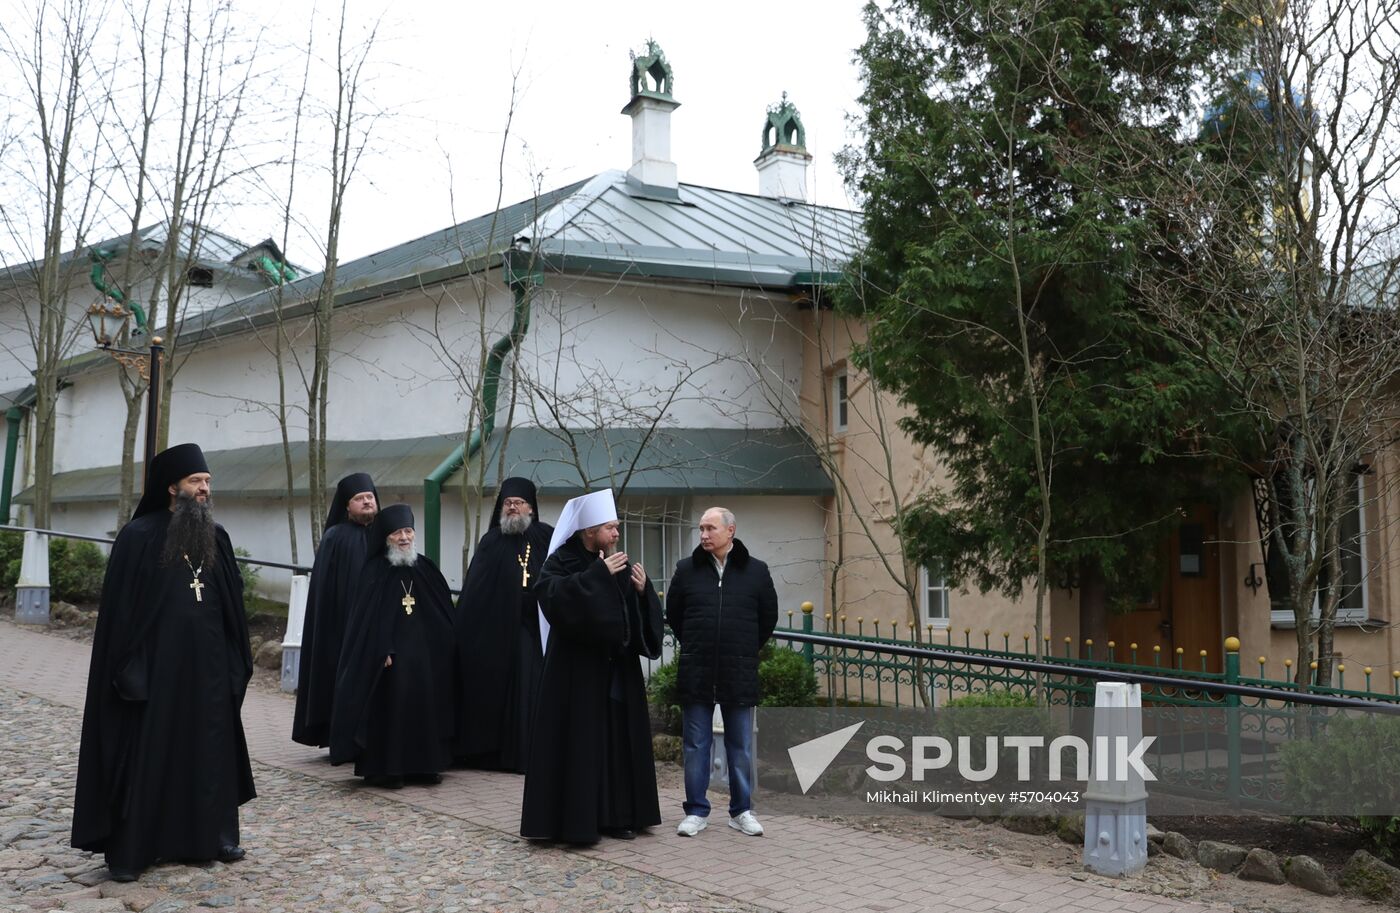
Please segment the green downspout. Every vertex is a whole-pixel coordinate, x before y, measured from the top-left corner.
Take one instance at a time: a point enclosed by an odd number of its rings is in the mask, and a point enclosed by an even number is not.
[[[257,258],[254,262],[257,267],[262,270],[275,285],[282,285],[298,278],[296,272],[286,264],[272,259],[270,256],[264,255]]]
[[[90,259],[93,264],[90,279],[96,289],[119,304],[125,305],[133,312],[136,323],[136,330],[144,332],[147,327],[147,317],[145,311],[137,302],[128,300],[127,296],[118,288],[107,283],[105,275],[106,265],[115,255],[114,251],[106,249],[101,250],[95,249],[90,252]]]
[[[503,261],[507,283],[512,291],[514,299],[513,321],[509,334],[497,340],[491,348],[485,366],[482,388],[483,408],[481,422],[464,444],[460,444],[424,479],[424,553],[435,563],[440,564],[441,520],[441,496],[443,484],[480,450],[494,429],[500,377],[505,355],[520,344],[528,330],[530,315],[530,290],[543,283],[542,273],[537,271],[523,273],[517,272],[509,251]]]
[[[22,410],[15,405],[7,410],[5,415],[8,426],[4,462],[3,479],[0,483],[0,522],[8,524],[10,520],[10,512],[13,489],[13,481],[22,415]]]

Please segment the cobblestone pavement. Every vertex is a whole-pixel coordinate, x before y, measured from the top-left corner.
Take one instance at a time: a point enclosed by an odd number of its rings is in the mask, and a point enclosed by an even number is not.
[[[327,766],[323,754],[289,742],[292,703],[285,695],[250,690],[243,714],[260,797],[242,808],[241,825],[248,858],[236,864],[156,866],[133,885],[110,883],[101,860],[67,846],[88,646],[0,622],[0,911],[170,911],[207,908],[243,911],[503,911],[710,910],[1051,913],[1110,910],[1125,913],[1191,913],[1224,907],[1131,893],[1065,874],[996,861],[895,835],[862,831],[837,822],[778,815],[763,816],[769,835],[757,840],[717,826],[691,840],[673,835],[681,796],[673,786],[661,786],[664,824],[634,842],[608,841],[586,851],[534,846],[517,838],[521,779],[510,775],[453,771],[441,786],[386,792],[361,788],[348,769]]]
[[[0,909],[22,913],[59,908],[76,911],[135,910],[162,913],[202,907],[257,911],[347,910],[368,913],[411,910],[456,911],[507,909],[676,911],[700,909],[752,910],[757,909],[577,854],[528,847],[517,838],[442,814],[421,810],[368,790],[345,789],[299,774],[255,764],[259,798],[244,807],[240,825],[249,856],[237,864],[165,865],[153,868],[135,884],[109,883],[102,858],[67,846],[80,712],[3,688],[0,693],[0,848]]]

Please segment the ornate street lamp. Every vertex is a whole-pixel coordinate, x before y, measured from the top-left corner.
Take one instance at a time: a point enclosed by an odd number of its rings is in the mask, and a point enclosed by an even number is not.
[[[152,336],[149,352],[120,348],[113,344],[124,336],[132,314],[130,309],[115,301],[103,300],[91,305],[87,311],[87,319],[98,347],[124,366],[136,370],[141,378],[148,382],[145,453],[145,467],[148,472],[155,453],[160,404],[159,399],[160,368],[163,351],[162,338]]]

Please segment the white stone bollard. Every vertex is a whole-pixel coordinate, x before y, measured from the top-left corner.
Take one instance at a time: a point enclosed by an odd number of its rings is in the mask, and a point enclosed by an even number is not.
[[[717,703],[713,709],[712,724],[712,744],[710,765],[711,769],[711,781],[722,785],[727,789],[729,785],[729,774],[726,755],[723,742],[724,734],[724,725],[720,707]]]
[[[730,785],[730,776],[724,742],[724,725],[720,707],[717,703],[714,709],[712,723],[711,780],[728,789]],[[758,716],[756,706],[752,715],[751,754],[755,770],[750,773],[751,790],[756,792],[756,769],[758,754]]]
[[[24,624],[47,625],[50,621],[49,543],[46,535],[30,531],[25,533],[21,568],[16,588],[15,620]]]
[[[1142,776],[1130,765],[1123,763],[1124,759],[1142,740],[1141,685],[1102,682],[1097,684],[1094,725],[1094,754],[1088,786],[1085,792],[1085,837],[1083,860],[1086,868],[1101,875],[1124,876],[1144,869],[1147,859],[1146,790]]]
[[[299,668],[304,620],[309,588],[309,575],[293,575],[289,595],[288,622],[283,642],[280,688],[284,693],[295,693],[299,679]]]

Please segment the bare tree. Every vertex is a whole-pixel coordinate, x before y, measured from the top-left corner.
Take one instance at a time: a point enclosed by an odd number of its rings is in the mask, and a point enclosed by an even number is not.
[[[177,24],[175,82],[179,97],[171,113],[177,132],[173,138],[173,157],[164,180],[153,187],[153,199],[166,224],[166,239],[158,260],[163,269],[157,277],[157,297],[162,307],[167,366],[162,375],[161,401],[168,406],[161,411],[157,446],[168,444],[171,396],[178,371],[193,352],[178,340],[178,330],[187,313],[192,268],[202,259],[212,209],[223,199],[220,194],[236,171],[232,166],[245,116],[245,96],[255,82],[258,40],[245,49],[235,42],[234,11],[223,2],[210,6],[196,0],[186,0],[171,19]]]
[[[1138,170],[1145,204],[1160,213],[1151,242],[1162,254],[1138,282],[1168,332],[1190,343],[1183,350],[1225,381],[1250,432],[1250,447],[1225,450],[1255,475],[1270,593],[1276,607],[1287,609],[1296,629],[1296,676],[1331,682],[1339,604],[1359,590],[1360,543],[1346,518],[1389,499],[1397,481],[1392,475],[1357,476],[1396,444],[1400,415],[1400,350],[1396,304],[1400,297],[1400,209],[1395,194],[1400,164],[1400,5],[1392,0],[1250,1],[1239,7],[1241,39],[1218,77],[1202,131],[1181,152],[1124,144]]]
[[[0,212],[14,247],[24,252],[37,239],[40,256],[31,266],[9,270],[6,293],[15,300],[32,347],[36,399],[33,409],[34,522],[43,528],[49,525],[55,454],[55,420],[62,366],[84,326],[69,301],[73,283],[83,277],[76,254],[92,232],[108,168],[98,139],[111,112],[110,71],[94,52],[108,14],[105,3],[82,0],[41,0],[24,19],[0,24],[0,38],[7,64],[11,111],[24,122],[15,128],[16,144],[6,157],[7,187],[14,194]]]
[[[359,162],[368,145],[379,115],[361,94],[367,81],[366,65],[373,50],[379,26],[377,20],[358,44],[348,43],[346,31],[349,19],[347,3],[342,0],[337,27],[334,63],[336,74],[335,104],[329,113],[332,139],[329,155],[330,192],[324,241],[324,264],[314,310],[314,361],[306,383],[307,397],[310,519],[313,551],[318,547],[325,513],[327,414],[331,368],[332,320],[335,302],[340,235],[346,197]]]

